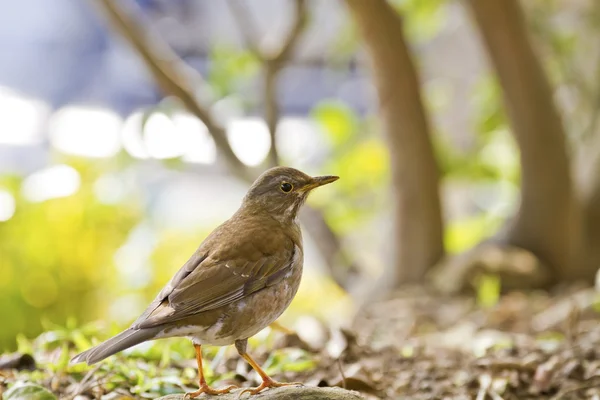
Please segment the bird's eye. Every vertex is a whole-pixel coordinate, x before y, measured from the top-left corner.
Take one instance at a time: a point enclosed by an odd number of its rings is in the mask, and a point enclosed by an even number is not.
[[[287,182],[283,182],[280,187],[280,188],[283,192],[288,193],[293,189],[293,185],[292,184]]]

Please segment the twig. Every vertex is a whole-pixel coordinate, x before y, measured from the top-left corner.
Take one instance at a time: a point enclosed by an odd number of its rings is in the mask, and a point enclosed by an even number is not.
[[[476,398],[476,400],[484,400],[489,389],[491,385],[492,380],[490,376],[486,374],[484,374],[479,377],[479,385],[480,385]]]
[[[228,0],[227,4],[233,16],[237,23],[242,35],[242,39],[244,42],[246,47],[258,58],[262,61],[263,56],[259,48],[258,39],[259,35],[255,22],[252,18],[248,9],[246,6],[246,1],[234,0]]]
[[[277,79],[281,70],[291,59],[293,51],[305,28],[308,20],[308,12],[305,0],[295,0],[295,15],[293,25],[279,50],[274,55],[270,57],[262,53],[257,42],[258,38],[258,30],[246,7],[244,1],[236,0],[228,0],[227,4],[240,29],[247,47],[264,66],[264,96],[265,118],[271,140],[271,146],[268,157],[268,164],[272,166],[279,165],[280,161],[276,145],[277,129],[281,116],[280,108],[277,98]],[[334,281],[344,289],[348,289],[348,280],[359,274],[359,268],[342,253],[342,246],[337,236],[333,233],[324,219],[322,213],[307,206],[302,216],[309,234],[314,238],[320,251],[324,256]]]
[[[134,14],[141,12],[131,0],[97,0],[110,22],[134,48],[140,55],[157,83],[166,94],[179,98],[189,111],[204,123],[212,137],[219,152],[224,158],[233,175],[247,182],[252,182],[256,177],[255,172],[243,164],[235,154],[227,140],[225,128],[220,125],[207,108],[200,102],[195,93],[203,81],[199,73],[185,64],[152,27]],[[341,244],[318,210],[307,207],[311,216],[309,220],[318,224],[305,223],[310,235],[317,238],[319,249],[326,259],[333,278],[341,287],[347,288],[347,280],[342,272],[354,273],[359,271],[351,262],[344,272],[338,267],[337,259],[342,250]],[[276,76],[279,70],[290,57],[308,19],[305,0],[295,0],[296,17],[293,25],[280,50],[267,62],[280,67],[273,69],[270,73]],[[272,142],[269,158],[269,164],[278,165],[278,156],[275,144],[276,127],[280,117],[275,90],[265,90],[265,112]],[[331,253],[323,253],[326,249]]]
[[[84,385],[86,385],[88,382],[100,368],[99,364],[98,366],[94,367],[95,368],[90,369],[80,382],[78,384],[74,391],[70,394],[74,397],[80,394],[85,390]]]
[[[587,381],[579,385],[576,385],[567,389],[562,390],[557,394],[550,400],[559,400],[565,398],[568,394],[576,392],[587,389],[598,388],[600,381],[596,378],[600,377],[592,377]]]
[[[339,369],[342,380],[342,385],[343,389],[346,389],[346,377],[344,372],[343,369],[342,363],[340,358],[338,358],[337,361],[338,369]]]
[[[499,395],[499,394],[492,390],[489,390],[488,393],[493,400],[503,400],[502,396]]]
[[[282,64],[290,58],[291,54],[307,24],[308,18],[308,14],[305,0],[295,0],[295,17],[293,26],[283,43],[283,45],[273,58],[269,58],[270,62],[277,64]]]
[[[226,158],[228,163],[235,175],[244,179],[249,180],[249,170],[235,155],[227,139],[225,130],[213,117],[208,110],[199,100],[195,93],[195,89],[199,87],[203,80],[199,74],[180,59],[150,25],[141,21],[141,17],[137,17],[135,13],[140,13],[135,4],[131,1],[101,0],[96,3],[101,4],[105,14],[111,23],[138,52],[158,84],[165,93],[179,98],[188,110],[196,116],[205,124],[221,154]]]
[[[281,112],[277,98],[277,80],[280,72],[289,60],[296,45],[306,27],[308,19],[308,14],[305,0],[295,0],[295,13],[293,25],[278,51],[271,55],[264,54],[260,49],[257,40],[257,31],[256,26],[252,20],[248,11],[239,0],[228,0],[228,5],[242,32],[246,45],[262,64],[264,69],[264,78],[263,83],[265,118],[271,140],[271,144],[267,161],[269,166],[274,166],[280,164],[276,143],[276,134]]]

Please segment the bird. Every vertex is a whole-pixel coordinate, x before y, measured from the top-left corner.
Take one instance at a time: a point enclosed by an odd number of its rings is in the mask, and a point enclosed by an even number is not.
[[[294,168],[281,166],[268,169],[257,178],[243,198],[239,209],[227,220],[210,233],[188,260],[162,289],[143,313],[123,332],[73,357],[71,363],[87,362],[88,366],[142,342],[169,337],[190,337],[197,357],[199,390],[185,394],[187,398],[195,398],[202,394],[215,395],[228,393],[238,386],[233,386],[217,389],[210,387],[204,377],[202,363],[202,345],[225,346],[234,344],[239,354],[263,379],[258,387],[243,390],[253,395],[269,388],[299,384],[276,382],[247,353],[247,340],[275,321],[288,307],[297,293],[303,271],[303,247],[302,236],[297,214],[312,190],[338,180],[338,176],[310,176]]]

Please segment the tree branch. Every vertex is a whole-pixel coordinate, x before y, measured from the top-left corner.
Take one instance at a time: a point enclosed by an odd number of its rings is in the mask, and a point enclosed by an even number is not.
[[[256,26],[244,4],[238,0],[228,0],[228,5],[239,26],[247,47],[259,60],[263,64],[264,70],[263,86],[264,96],[265,119],[272,143],[267,160],[269,166],[280,165],[276,144],[276,132],[280,117],[280,110],[277,98],[277,80],[280,72],[290,59],[296,45],[306,27],[308,19],[308,13],[305,0],[295,0],[295,13],[293,25],[278,51],[271,55],[267,55],[262,52],[258,43],[258,36]]]
[[[269,61],[275,64],[282,64],[289,59],[293,50],[297,43],[297,42],[305,28],[308,20],[308,14],[305,0],[295,0],[295,18],[293,26],[287,37],[279,51],[271,58],[269,58]]]
[[[135,3],[112,0],[101,0],[96,3],[101,5],[109,21],[134,48],[142,58],[154,78],[164,93],[179,98],[187,109],[205,124],[215,143],[220,152],[225,158],[229,167],[236,176],[246,180],[252,179],[250,171],[238,158],[234,153],[227,139],[226,131],[214,118],[206,107],[200,102],[194,90],[199,87],[203,81],[201,76],[179,58],[150,25],[142,22],[140,17],[136,16]]]
[[[256,178],[256,174],[238,159],[227,140],[225,129],[216,120],[208,108],[199,101],[195,92],[203,81],[199,73],[188,66],[180,59],[150,26],[135,15],[135,4],[125,4],[125,0],[98,0],[110,22],[134,48],[140,55],[161,89],[167,94],[179,98],[189,111],[201,120],[207,127],[219,151],[224,157],[227,165],[235,176],[250,183]],[[280,118],[280,112],[276,95],[276,78],[279,71],[289,59],[308,19],[305,0],[296,0],[296,18],[290,32],[280,50],[272,58],[260,57],[267,66],[266,72],[269,82],[269,89],[265,88],[265,97],[266,117],[272,140],[270,162],[271,166],[279,164],[275,146],[276,127]],[[310,234],[318,244],[333,278],[340,287],[348,289],[348,279],[343,272],[358,273],[359,269],[353,264],[342,260],[343,249],[339,240],[326,223],[320,211],[306,206],[309,211],[302,218]],[[264,84],[267,86],[267,77]]]
[[[259,34],[255,22],[251,17],[245,1],[235,0],[227,0],[227,4],[231,12],[239,27],[245,46],[258,58],[262,61],[263,56],[260,51],[258,43],[259,39]]]
[[[258,42],[258,30],[245,5],[244,1],[236,0],[228,0],[227,4],[238,24],[246,46],[262,64],[264,69],[264,96],[265,118],[271,138],[272,144],[268,158],[268,164],[272,166],[281,164],[279,158],[276,147],[277,127],[281,116],[279,104],[277,100],[277,79],[281,70],[291,60],[294,49],[306,26],[308,19],[308,13],[305,0],[295,0],[295,15],[293,25],[279,50],[270,57],[261,52]],[[301,218],[310,235],[315,241],[328,266],[333,279],[343,288],[347,290],[352,285],[352,281],[360,274],[360,269],[343,250],[341,242],[328,225],[320,211],[311,207],[307,206],[301,214]],[[322,66],[325,63],[319,60]]]
[[[280,118],[280,111],[279,104],[277,100],[277,86],[278,70],[271,68],[269,63],[266,63],[264,82],[264,105],[265,121],[267,125],[271,140],[271,145],[267,159],[268,166],[280,165],[280,159],[277,148],[277,129]]]

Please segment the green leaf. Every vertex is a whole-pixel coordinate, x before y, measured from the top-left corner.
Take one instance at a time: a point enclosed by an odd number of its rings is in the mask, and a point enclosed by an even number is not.
[[[450,253],[456,254],[464,251],[472,247],[491,234],[499,227],[502,222],[501,218],[491,216],[484,214],[479,215],[450,222],[447,226],[444,240],[446,249]]]
[[[493,306],[497,304],[499,300],[500,296],[501,288],[501,280],[499,276],[495,274],[481,274],[476,281],[477,291],[477,301],[479,305],[483,308],[488,308]]]
[[[248,81],[256,75],[260,68],[260,63],[253,53],[247,50],[242,50],[226,45],[215,45],[212,49],[210,56],[210,62],[208,80],[218,97],[223,97],[236,91],[241,83]]]
[[[353,110],[344,103],[336,100],[334,101],[324,101],[317,105],[312,111],[312,116],[321,127],[334,146],[338,146],[348,142],[357,132],[358,120]]]
[[[423,42],[434,38],[440,31],[448,14],[445,11],[445,0],[395,0],[391,3],[397,11],[403,16],[406,23],[406,28],[407,36],[412,39]]]
[[[21,382],[17,382],[4,393],[3,398],[5,400],[56,400],[57,398],[48,390],[41,386],[29,383]]]

